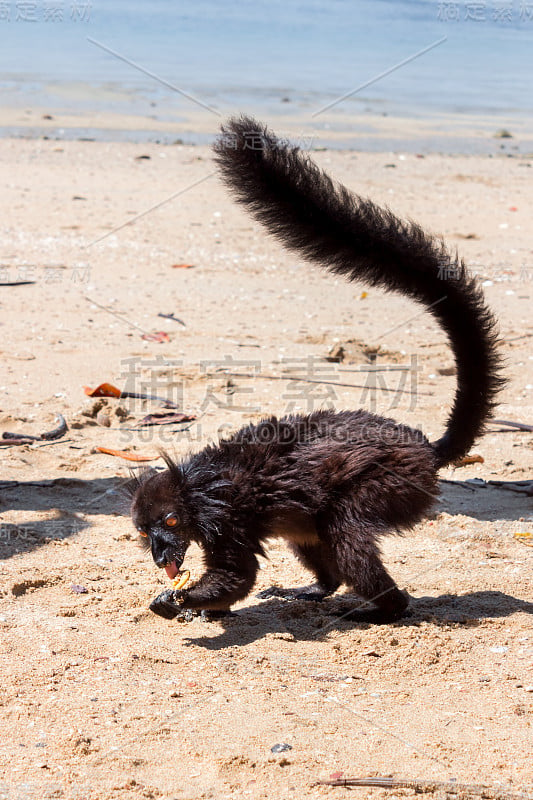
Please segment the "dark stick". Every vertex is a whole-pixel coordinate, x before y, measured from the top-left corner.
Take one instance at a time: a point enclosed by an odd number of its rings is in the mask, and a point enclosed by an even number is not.
[[[339,368],[339,372],[363,372],[396,371],[411,371],[413,368],[406,366],[392,366],[394,365],[375,366],[369,365],[368,367],[362,365],[356,368]]]
[[[169,319],[175,321],[185,327],[186,327],[186,323],[182,320],[179,318],[175,317],[173,312],[168,314],[166,314],[159,312],[158,317]]]
[[[42,433],[39,439],[46,440],[53,440],[61,438],[67,432],[68,428],[65,418],[61,414],[57,414],[57,418],[58,426],[50,431]]]
[[[478,796],[492,800],[530,800],[533,796],[531,792],[514,793],[495,787],[471,784],[461,784],[454,781],[431,781],[415,779],[411,780],[405,780],[388,777],[368,777],[366,778],[344,778],[333,780],[320,780],[314,785],[325,785],[342,787],[359,786],[364,787],[371,786],[391,789],[400,788],[409,788],[419,793],[423,792],[427,793],[444,792],[449,794]]]
[[[63,444],[68,443],[74,441],[73,439],[60,439],[62,440],[48,441],[44,441],[41,443],[36,443],[36,447],[39,448],[59,444]]]
[[[352,388],[359,388],[371,390],[378,390],[386,392],[401,392],[406,394],[413,395],[433,396],[432,392],[415,392],[379,386],[358,385],[354,384],[324,380],[306,378],[302,376],[283,375],[279,376],[267,374],[239,373],[222,370],[218,373],[234,377],[257,378],[272,380],[299,381],[316,384],[329,385]]]
[[[36,284],[38,282],[34,281],[14,281],[12,282],[2,282],[1,281],[0,286],[7,287],[13,286],[28,285]]]
[[[65,435],[68,429],[68,427],[65,419],[61,414],[57,414],[57,422],[59,423],[57,427],[49,431],[36,436],[27,434],[22,434],[10,432],[4,432],[2,435],[2,439],[9,444],[25,444],[30,443],[33,441],[46,441],[58,439]]]

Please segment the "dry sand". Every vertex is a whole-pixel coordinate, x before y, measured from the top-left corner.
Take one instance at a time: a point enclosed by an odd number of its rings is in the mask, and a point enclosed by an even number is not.
[[[434,322],[408,301],[332,279],[284,251],[229,200],[214,173],[207,148],[194,147],[4,139],[0,143],[1,170],[4,180],[0,242],[1,281],[34,280],[34,285],[0,288],[3,370],[0,429],[38,433],[53,427],[56,412],[64,414],[71,428],[63,441],[0,449],[3,466],[0,502],[1,686],[0,797],[17,798],[358,798],[411,795],[412,791],[311,787],[314,781],[334,774],[399,776],[498,785],[531,791],[533,698],[532,551],[513,535],[533,530],[531,498],[508,485],[532,477],[533,435],[526,432],[488,432],[473,449],[485,462],[443,472],[442,498],[433,515],[410,535],[385,542],[386,560],[396,580],[414,596],[412,617],[390,626],[356,626],[331,614],[356,602],[342,593],[322,604],[257,599],[256,592],[271,585],[296,586],[309,578],[281,543],[273,543],[254,592],[226,622],[168,622],[152,615],[146,606],[168,582],[140,549],[117,490],[130,469],[125,461],[95,452],[97,444],[154,456],[160,444],[180,455],[262,414],[334,404],[339,408],[365,406],[422,428],[432,438],[440,433],[454,389],[450,352]],[[316,159],[344,183],[445,236],[487,283],[486,296],[500,318],[509,378],[497,417],[533,423],[531,161],[522,157],[450,157],[325,151]],[[167,429],[128,430],[157,403],[109,400],[109,427],[97,424],[81,387],[106,381],[134,391],[170,394],[199,419],[184,433],[170,435]],[[285,370],[364,386],[368,348],[378,348],[379,365],[413,365],[402,390],[397,371],[382,373],[388,392],[310,384],[274,380],[224,377],[219,367],[278,376]],[[333,345],[353,339],[343,364],[321,361]],[[143,341],[142,331],[168,331],[169,342]],[[463,483],[471,478],[505,481],[504,488]],[[194,577],[201,571],[197,550],[186,559]],[[156,316],[173,311],[187,326]],[[282,742],[292,747],[276,755],[270,748]]]

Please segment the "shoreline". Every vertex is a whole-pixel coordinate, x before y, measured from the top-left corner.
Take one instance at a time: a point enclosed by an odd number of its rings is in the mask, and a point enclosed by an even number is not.
[[[402,116],[368,111],[356,114],[331,113],[315,121],[308,109],[276,111],[267,106],[246,110],[293,140],[299,140],[303,150],[355,150],[365,152],[397,152],[457,155],[501,155],[533,158],[533,120],[521,115],[505,116],[436,113],[423,117],[413,111]],[[235,111],[229,110],[216,115],[203,111],[184,113],[177,109],[162,116],[91,110],[75,112],[44,105],[0,108],[0,139],[47,139],[59,141],[82,141],[148,143],[167,145],[181,144],[194,146],[208,145],[213,141],[220,123]]]

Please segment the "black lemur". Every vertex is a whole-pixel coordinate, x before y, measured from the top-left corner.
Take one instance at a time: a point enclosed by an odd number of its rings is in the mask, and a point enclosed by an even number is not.
[[[374,605],[373,618],[381,622],[401,617],[409,603],[380,560],[379,540],[382,535],[410,527],[421,520],[437,497],[437,470],[467,453],[492,412],[502,381],[495,320],[475,279],[469,275],[462,261],[448,253],[442,241],[337,184],[297,148],[278,140],[269,130],[250,117],[231,118],[215,145],[215,155],[222,177],[238,201],[288,247],[334,273],[405,295],[424,305],[446,332],[455,357],[458,385],[443,437],[430,443],[422,432],[362,410],[336,412],[329,410],[271,418],[246,426],[229,438],[177,463],[166,457],[168,469],[139,481],[132,500],[132,521],[151,549],[154,562],[172,577],[178,574],[190,542],[197,542],[204,550],[206,571],[191,587],[163,592],[151,605],[153,611],[171,619],[184,609],[225,611],[252,591],[264,543],[269,537],[284,536],[299,559],[319,581],[313,598],[327,597],[343,583]]]

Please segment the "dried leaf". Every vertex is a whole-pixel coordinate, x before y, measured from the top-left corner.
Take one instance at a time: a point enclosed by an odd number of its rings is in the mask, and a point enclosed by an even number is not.
[[[188,269],[196,267],[195,266],[195,265],[184,263],[177,263],[179,264],[174,264],[170,266],[173,268]]]
[[[459,467],[475,463],[484,463],[484,459],[481,455],[477,454],[471,454],[473,455],[468,455],[461,458],[453,462],[453,466]]]
[[[103,383],[94,389],[85,386],[84,391],[88,396],[95,397],[133,398],[134,399],[151,400],[156,401],[165,408],[177,408],[176,404],[170,400],[152,394],[131,392],[126,391],[122,392],[110,383]]]
[[[87,386],[83,386],[85,394],[91,397],[111,397],[120,398],[122,393],[122,392],[110,383],[103,383],[93,389]]]
[[[96,446],[96,451],[113,456],[136,462],[143,462],[157,460],[160,456],[145,456],[136,454],[129,451],[121,451],[99,446]]]

